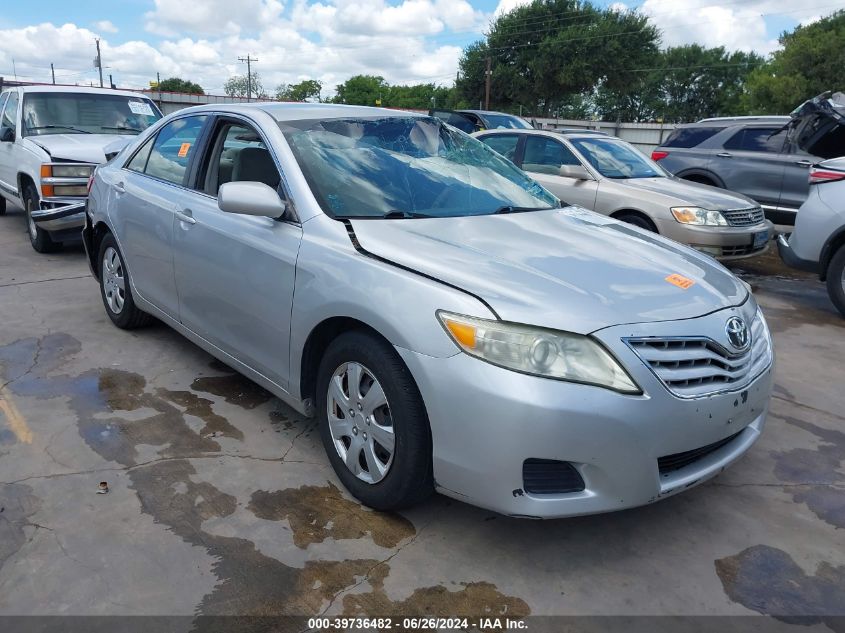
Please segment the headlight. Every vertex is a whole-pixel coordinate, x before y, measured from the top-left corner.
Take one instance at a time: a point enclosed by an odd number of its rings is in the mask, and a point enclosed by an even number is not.
[[[92,172],[92,165],[60,165],[54,164],[51,166],[52,176],[58,178],[88,178]]]
[[[671,212],[677,221],[684,224],[696,225],[719,226],[728,226],[727,221],[721,212],[709,210],[697,207],[671,207]]]
[[[437,315],[447,332],[461,350],[470,355],[505,368],[532,375],[600,386],[624,393],[642,393],[634,381],[610,353],[594,340],[585,336],[522,325],[475,318],[439,311]]]

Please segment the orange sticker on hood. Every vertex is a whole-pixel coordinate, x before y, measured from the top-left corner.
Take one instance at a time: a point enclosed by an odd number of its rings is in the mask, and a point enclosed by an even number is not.
[[[677,286],[682,289],[686,290],[696,283],[694,281],[679,274],[675,273],[665,277],[665,281]]]

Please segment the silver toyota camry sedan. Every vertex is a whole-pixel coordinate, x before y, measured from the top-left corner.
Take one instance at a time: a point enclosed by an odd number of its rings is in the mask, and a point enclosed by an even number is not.
[[[340,480],[361,502],[378,509],[396,509],[418,502],[434,490],[511,516],[560,517],[614,510],[653,502],[713,477],[748,450],[763,430],[772,386],[773,349],[767,325],[747,286],[711,258],[657,235],[577,207],[561,208],[558,199],[484,144],[428,116],[373,108],[302,104],[253,104],[191,107],[164,118],[98,170],[92,180],[83,240],[109,317],[118,328],[135,328],[157,317],[306,416],[316,416],[328,457]]]

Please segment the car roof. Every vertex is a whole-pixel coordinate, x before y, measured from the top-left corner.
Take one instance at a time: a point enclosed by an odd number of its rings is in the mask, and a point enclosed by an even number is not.
[[[240,113],[248,113],[252,111],[259,110],[266,112],[279,122],[316,119],[364,118],[387,117],[423,117],[428,115],[415,112],[376,107],[334,104],[279,102],[254,102],[243,104],[211,104],[196,106],[179,110],[179,113],[208,111]]]
[[[787,123],[792,119],[788,116],[776,116],[748,116],[726,117],[715,117],[702,119],[696,122],[692,123],[678,125],[676,129],[680,128],[701,127],[729,127],[741,124],[754,125],[783,125]]]
[[[456,112],[463,113],[469,113],[482,115],[487,114],[499,115],[504,116],[511,116],[519,118],[523,118],[518,115],[512,114],[496,111],[478,110],[472,109],[462,109],[460,110],[456,110]]]
[[[149,96],[139,92],[95,87],[73,86],[49,85],[31,85],[29,86],[18,86],[25,93],[66,93],[89,94],[102,94],[141,98],[149,99]]]
[[[513,134],[520,134],[551,137],[580,138],[589,138],[593,139],[599,136],[605,139],[623,140],[604,132],[587,130],[573,131],[563,131],[551,129],[496,129],[494,130],[485,130],[474,133],[473,136],[490,135]]]

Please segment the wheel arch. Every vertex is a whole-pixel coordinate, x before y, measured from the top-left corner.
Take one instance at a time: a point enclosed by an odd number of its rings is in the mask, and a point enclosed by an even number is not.
[[[675,174],[678,178],[701,184],[706,184],[724,189],[725,187],[724,181],[711,171],[703,169],[698,168],[694,169],[689,169],[680,171]]]
[[[356,318],[345,316],[333,316],[325,319],[313,327],[306,339],[300,360],[299,397],[304,402],[315,403],[317,373],[321,359],[329,345],[340,335],[352,331],[363,331],[375,335],[390,344],[389,340],[372,326]]]
[[[40,199],[40,191],[36,183],[36,180],[30,173],[21,171],[17,175],[18,197],[23,203],[24,199],[24,188],[30,183],[36,190]]]
[[[820,259],[820,280],[825,281],[827,277],[827,271],[832,260],[835,255],[841,248],[845,248],[845,225],[829,237],[822,248]]]
[[[112,232],[109,226],[104,221],[100,220],[93,227],[91,247],[90,251],[88,255],[94,277],[98,280],[100,279],[100,273],[99,264],[97,260],[99,254],[100,246],[104,237]]]
[[[650,215],[643,211],[638,209],[628,207],[616,210],[610,214],[610,217],[619,220],[621,215],[635,215],[647,221],[651,226],[653,232],[659,234],[659,232],[656,223]]]

